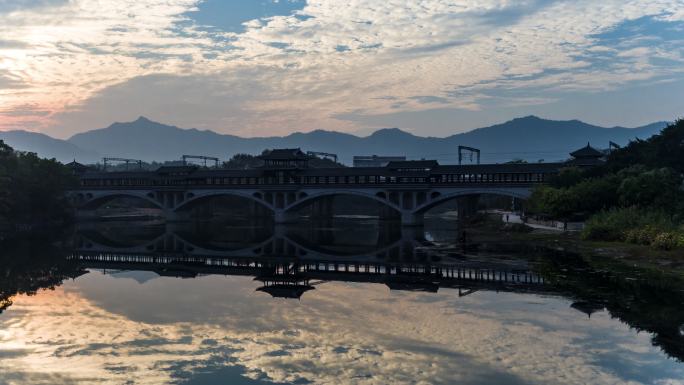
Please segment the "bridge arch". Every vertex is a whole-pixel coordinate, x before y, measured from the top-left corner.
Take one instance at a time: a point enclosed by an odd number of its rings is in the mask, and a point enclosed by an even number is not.
[[[174,208],[174,211],[180,211],[192,204],[202,200],[220,196],[244,198],[257,203],[271,211],[275,211],[273,206],[263,200],[263,194],[260,192],[245,192],[233,190],[228,191],[226,190],[215,190],[217,191],[195,192],[187,192],[184,200]]]
[[[484,194],[506,196],[525,200],[529,199],[531,192],[530,190],[515,189],[498,189],[485,188],[481,189],[462,189],[457,191],[447,192],[442,192],[436,191],[431,193],[431,199],[427,202],[416,207],[413,212],[419,214],[423,214],[429,210],[441,204],[451,200],[470,195],[486,195]]]
[[[90,209],[97,209],[105,203],[118,198],[135,198],[152,204],[156,208],[163,209],[162,204],[143,192],[125,191],[111,191],[113,192],[101,193],[93,193],[89,192],[79,193],[78,197],[81,201],[79,208],[87,210]]]
[[[400,207],[386,199],[384,195],[380,194],[382,192],[374,191],[369,192],[350,190],[334,190],[330,191],[322,191],[313,193],[299,194],[300,199],[284,208],[285,213],[295,211],[317,200],[325,197],[342,196],[356,196],[366,198],[381,203],[381,204],[394,210],[398,213],[402,211]]]

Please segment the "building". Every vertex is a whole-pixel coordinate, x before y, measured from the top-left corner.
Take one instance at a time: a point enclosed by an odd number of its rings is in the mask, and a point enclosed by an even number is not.
[[[405,161],[407,157],[403,156],[381,156],[374,155],[370,156],[353,156],[353,167],[385,167],[389,162],[396,161]]]
[[[264,154],[259,157],[264,161],[264,168],[277,168],[279,169],[284,168],[303,169],[308,167],[308,163],[309,157],[299,148],[293,148],[291,149],[274,149],[264,153]]]
[[[586,144],[588,145],[569,154],[574,158],[567,162],[570,165],[580,167],[591,167],[603,164],[605,161],[605,153],[592,147],[589,143]]]
[[[91,168],[74,160],[71,162],[66,164],[65,166],[66,166],[70,169],[71,169],[73,175],[79,175],[83,174],[88,171],[91,171]]]

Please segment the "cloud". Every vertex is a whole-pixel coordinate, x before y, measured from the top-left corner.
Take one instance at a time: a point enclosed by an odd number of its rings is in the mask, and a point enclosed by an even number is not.
[[[268,14],[244,22],[244,30],[202,26],[202,18],[191,18],[210,5],[197,0],[113,0],[105,3],[90,0],[28,2],[0,7],[0,70],[24,88],[5,87],[0,94],[0,100],[11,109],[34,103],[51,114],[30,120],[59,131],[63,127],[91,128],[73,122],[93,120],[87,107],[116,96],[123,88],[135,89],[142,79],[173,77],[210,89],[212,93],[232,93],[234,84],[250,84],[250,92],[239,89],[230,99],[234,106],[223,112],[203,104],[216,105],[199,93],[185,95],[187,117],[162,116],[162,121],[187,126],[205,126],[227,132],[259,135],[322,128],[352,131],[360,129],[358,121],[338,119],[351,113],[370,117],[402,111],[418,113],[438,105],[456,110],[479,111],[492,100],[489,95],[501,89],[528,90],[535,101],[556,100],[559,92],[604,92],[646,80],[682,79],[682,40],[674,31],[684,27],[680,0],[542,1],[509,2],[498,0],[475,1],[431,0],[412,4],[397,0],[312,0],[286,9],[294,13]],[[169,101],[168,86],[158,82],[144,95]],[[110,107],[105,116],[134,116],[137,105]],[[0,128],[29,120],[0,121]],[[232,74],[248,74],[249,78],[237,79]],[[521,109],[528,103],[516,103]]]

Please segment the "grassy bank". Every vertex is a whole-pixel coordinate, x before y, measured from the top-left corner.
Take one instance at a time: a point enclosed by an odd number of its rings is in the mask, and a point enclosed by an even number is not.
[[[648,246],[661,250],[667,250],[684,249],[684,226],[663,211],[647,210],[634,207],[608,210],[594,215],[587,221],[586,226],[582,234],[582,240],[594,240],[615,241]]]
[[[533,229],[522,224],[512,225],[503,223],[497,216],[482,216],[475,222],[468,225],[469,242],[476,244],[486,244],[509,245],[505,249],[525,251],[539,249],[561,250],[577,254],[595,261],[603,260],[605,264],[617,263],[642,268],[648,271],[664,273],[684,279],[684,249],[676,248],[669,250],[656,248],[651,245],[632,243],[619,239],[608,241],[587,239],[581,232],[565,232]]]

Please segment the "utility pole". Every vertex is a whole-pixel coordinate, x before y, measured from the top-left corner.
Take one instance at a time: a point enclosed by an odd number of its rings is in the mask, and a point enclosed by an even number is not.
[[[475,152],[477,159],[477,164],[480,164],[480,150],[476,148],[465,146],[458,145],[458,164],[461,165],[463,160],[463,151],[468,151],[470,154],[470,159],[472,163],[472,160],[473,155]]]
[[[106,171],[109,162],[120,162],[125,163],[126,167],[127,172],[129,163],[137,163],[138,165],[138,169],[142,170],[142,160],[134,159],[123,158],[109,157],[104,157],[103,160],[103,171]]]
[[[206,156],[194,155],[182,155],[182,162],[184,166],[187,165],[187,160],[190,159],[198,159],[203,161],[204,162],[204,166],[206,169],[207,165],[207,161],[214,161],[215,163],[215,168],[219,168],[219,158],[215,157]]]

